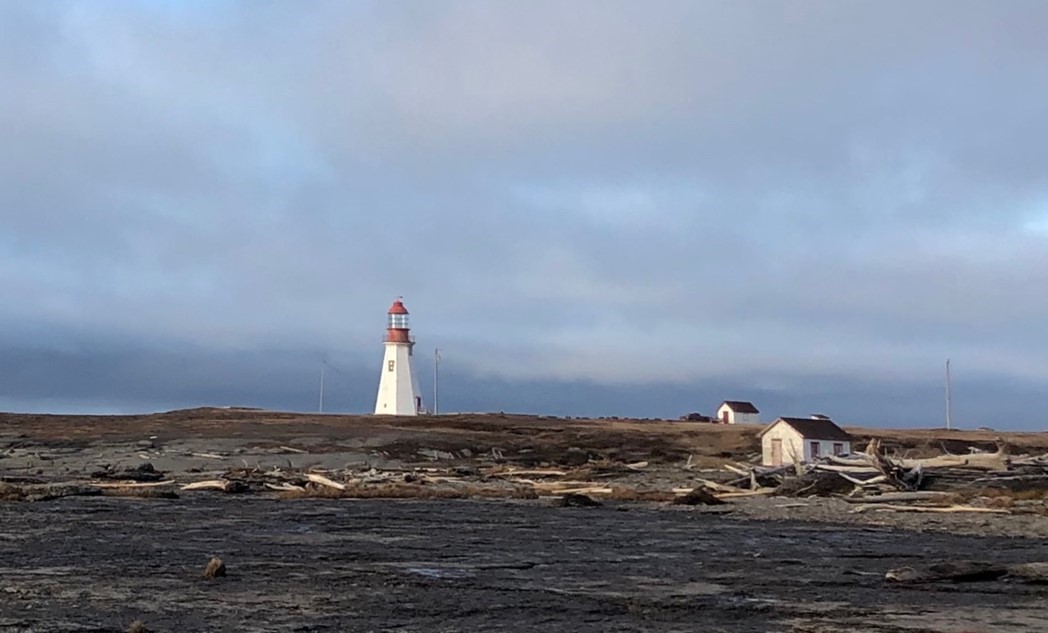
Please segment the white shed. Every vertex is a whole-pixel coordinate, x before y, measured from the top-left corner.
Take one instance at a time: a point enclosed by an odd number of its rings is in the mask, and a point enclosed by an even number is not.
[[[759,411],[752,403],[743,401],[725,401],[717,410],[715,418],[721,423],[728,424],[760,424]]]
[[[829,419],[820,419],[780,417],[759,433],[762,444],[762,464],[768,466],[779,466],[799,462],[807,462],[819,457],[829,455],[843,455],[851,452],[850,435]]]

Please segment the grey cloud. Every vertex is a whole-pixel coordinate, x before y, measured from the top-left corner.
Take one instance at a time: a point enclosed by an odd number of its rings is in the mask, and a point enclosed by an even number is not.
[[[780,6],[667,1],[655,9],[631,3],[311,3],[308,10],[288,2],[187,5],[126,2],[9,4],[0,10],[0,290],[6,298],[0,320],[57,357],[94,335],[135,341],[151,352],[184,349],[187,367],[211,353],[267,353],[280,349],[334,351],[367,358],[382,331],[382,312],[394,294],[406,294],[421,341],[455,349],[464,370],[499,397],[496,378],[536,393],[546,381],[628,392],[655,408],[652,383],[686,391],[698,381],[779,382],[795,375],[808,394],[817,375],[841,375],[861,399],[861,378],[931,381],[945,355],[959,355],[997,381],[1043,380],[1044,261],[1048,154],[1040,118],[1048,100],[1042,77],[1048,49],[1040,34],[1048,12],[1041,2],[810,2]],[[122,400],[114,377],[107,401]]]
[[[76,350],[57,351],[5,346],[0,351],[0,409],[49,412],[114,412],[135,413],[198,406],[255,406],[281,410],[310,412],[318,409],[321,353],[275,349],[241,352],[189,348],[168,349],[93,339]],[[660,383],[602,384],[584,380],[510,380],[492,376],[478,376],[458,365],[454,355],[442,364],[440,397],[442,411],[541,412],[554,415],[674,418],[692,411],[711,413],[724,398],[744,397],[757,403],[764,419],[823,412],[848,425],[934,427],[942,422],[942,384],[930,375],[916,382],[820,375],[772,375],[715,378],[691,385]],[[1040,427],[1047,421],[1038,412],[1042,397],[1037,383],[996,379],[965,369],[954,382],[954,422],[963,429],[989,425],[1002,430]],[[360,411],[373,400],[377,378],[371,366],[351,357],[332,359],[325,374],[325,412]],[[425,395],[428,400],[433,373],[424,362],[419,369]]]

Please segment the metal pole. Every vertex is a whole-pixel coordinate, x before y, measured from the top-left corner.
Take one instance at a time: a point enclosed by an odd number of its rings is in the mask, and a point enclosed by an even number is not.
[[[946,427],[948,431],[952,426],[951,411],[951,386],[950,365],[950,361],[948,358],[946,361]]]
[[[434,414],[439,414],[439,376],[440,350],[438,347],[434,352]]]
[[[322,361],[322,365],[320,377],[319,402],[318,412],[323,414],[324,388],[324,381],[325,377],[326,361]]]
[[[434,392],[433,413],[435,415],[439,414],[438,395],[439,391],[438,387],[439,383],[439,362],[440,358],[439,354],[440,350],[435,348],[434,353],[434,383],[433,388]]]

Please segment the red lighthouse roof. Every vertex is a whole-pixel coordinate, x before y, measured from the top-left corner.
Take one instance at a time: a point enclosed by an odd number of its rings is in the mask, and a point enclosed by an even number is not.
[[[401,343],[414,344],[409,333],[408,312],[400,298],[394,301],[387,314],[387,330],[385,342],[390,343]]]

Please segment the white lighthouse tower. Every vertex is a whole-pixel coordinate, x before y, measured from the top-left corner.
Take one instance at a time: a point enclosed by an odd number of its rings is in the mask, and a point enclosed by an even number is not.
[[[385,350],[374,414],[410,416],[418,415],[422,410],[422,399],[412,362],[414,341],[410,334],[408,322],[408,312],[401,300],[397,298],[388,311],[387,330],[384,340]]]

